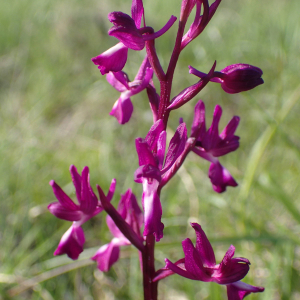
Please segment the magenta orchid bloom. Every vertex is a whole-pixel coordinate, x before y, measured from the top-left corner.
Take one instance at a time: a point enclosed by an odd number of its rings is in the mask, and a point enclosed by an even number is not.
[[[56,184],[54,180],[49,182],[58,201],[49,204],[48,209],[52,214],[61,219],[74,222],[69,229],[63,236],[57,248],[54,253],[54,255],[58,255],[67,254],[71,259],[75,260],[83,250],[83,245],[85,241],[84,233],[81,227],[81,225],[102,211],[103,209],[100,204],[89,183],[89,171],[88,167],[84,167],[81,175],[79,175],[75,166],[71,164],[70,171],[73,183],[75,187],[76,195],[79,204],[75,204],[67,194]],[[110,201],[113,195],[115,188],[115,180],[113,180],[107,197]]]
[[[210,243],[200,225],[196,223],[191,223],[191,224],[195,231],[197,239],[195,248],[190,239],[185,239],[182,243],[183,249],[185,256],[183,265],[183,259],[174,264],[166,258],[166,268],[179,275],[193,280],[197,280],[207,282],[215,282],[219,284],[230,284],[240,280],[248,273],[250,262],[244,258],[233,258],[235,247],[231,245],[229,248],[220,264],[216,264],[214,252]]]
[[[132,17],[122,12],[113,12],[108,15],[109,21],[115,25],[108,31],[109,35],[117,38],[121,42],[99,55],[91,59],[96,66],[97,64],[102,76],[110,71],[114,72],[118,72],[122,70],[127,61],[128,49],[131,49],[137,51],[144,49],[146,41],[157,38],[163,34],[173,25],[177,18],[172,16],[162,29],[155,33],[151,28],[141,27],[141,21],[144,15],[143,0],[133,0],[131,10]],[[143,33],[148,33],[144,37]]]
[[[236,281],[238,282],[232,283],[227,285],[227,290],[228,300],[242,300],[248,295],[251,293],[263,292],[264,290],[264,288],[262,287],[258,287],[250,285],[240,281]]]
[[[122,71],[113,73],[113,71],[106,75],[107,81],[118,91],[122,93],[119,98],[115,103],[110,114],[115,117],[120,124],[125,124],[130,120],[133,110],[133,106],[130,97],[139,93],[147,88],[155,88],[151,85],[152,81],[153,70],[148,62],[148,60],[145,61],[147,62],[143,62],[137,75],[134,80],[135,81],[130,82],[126,73]]]
[[[131,244],[128,240],[120,231],[113,221],[110,216],[107,216],[107,224],[110,230],[114,237],[110,243],[102,246],[91,259],[97,261],[98,269],[106,273],[110,268],[119,258],[120,246],[130,245]],[[138,236],[141,236],[140,229],[143,224],[143,217],[142,212],[138,205],[135,195],[132,192],[130,188],[124,195],[121,195],[121,199],[118,206],[118,211],[122,217],[131,227]]]
[[[164,163],[166,143],[166,131],[164,131],[164,125],[162,120],[158,120],[151,128],[145,139],[141,138],[136,138],[136,149],[138,154],[140,167],[135,171],[135,181],[143,184],[143,191],[142,202],[145,215],[145,227],[143,235],[145,236],[154,233],[157,242],[163,237],[163,230],[164,226],[161,222],[162,211],[161,204],[157,191],[160,183],[162,180],[166,180],[173,175],[169,171],[175,162],[183,152],[187,138],[187,132],[185,123],[180,124],[170,142],[167,153],[166,158]],[[157,148],[156,153],[152,151]]]
[[[195,113],[191,132],[191,136],[197,139],[195,146],[192,150],[201,157],[211,162],[209,170],[209,177],[216,192],[220,193],[225,191],[227,186],[237,186],[237,183],[227,170],[219,162],[218,157],[225,155],[230,152],[235,151],[239,146],[239,137],[234,135],[234,134],[239,123],[239,117],[234,116],[224,129],[221,134],[219,134],[218,125],[223,111],[219,105],[216,106],[214,111],[212,124],[210,128],[206,131],[205,116],[205,104],[200,100],[195,107]]]
[[[261,77],[263,73],[261,69],[257,67],[251,65],[245,64],[233,64],[235,65],[230,65],[223,69],[219,72],[215,72],[210,80],[212,82],[220,83],[223,90],[227,93],[232,94],[250,90],[264,83],[263,79]],[[190,66],[189,67],[190,71],[189,72],[203,79],[207,74],[201,72]]]

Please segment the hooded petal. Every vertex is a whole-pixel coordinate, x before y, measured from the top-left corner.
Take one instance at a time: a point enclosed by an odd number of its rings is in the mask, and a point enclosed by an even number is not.
[[[199,255],[200,256],[204,266],[207,267],[213,268],[216,264],[216,262],[214,252],[212,247],[207,237],[199,224],[195,223],[191,223],[191,225],[194,229],[196,234],[197,239],[196,242],[196,250],[198,251]]]
[[[119,258],[119,253],[120,251],[119,246],[116,245],[112,242],[110,243],[102,246],[91,259],[98,262],[97,263],[98,269],[103,272],[107,272],[111,267]]]
[[[248,295],[251,293],[263,292],[264,290],[264,288],[262,287],[258,287],[250,285],[240,281],[237,281],[237,282],[230,284],[227,285],[227,292],[228,300],[242,300]]]
[[[108,31],[109,35],[115,37],[121,41],[125,46],[133,50],[142,50],[145,46],[145,42],[142,35],[137,28],[133,19],[128,15],[124,13],[120,12],[113,12],[108,15],[109,20],[115,25]]]
[[[147,179],[151,180],[153,179],[159,182],[161,181],[161,175],[160,170],[156,167],[152,165],[148,164],[148,165],[141,166],[135,171],[134,176],[134,181],[138,183],[142,183],[143,181],[143,179]]]
[[[54,253],[55,257],[57,255],[67,254],[70,258],[74,260],[78,259],[79,255],[83,250],[83,245],[85,241],[84,233],[81,227],[77,227],[76,225],[72,224],[72,225],[68,230],[62,237],[58,246]]]
[[[234,187],[238,185],[227,169],[222,166],[218,161],[217,163],[213,163],[210,165],[209,172],[209,177],[213,186],[213,188],[216,192],[221,193],[225,191],[227,186],[231,186]]]
[[[250,264],[249,260],[248,260],[244,258],[232,258],[234,254],[235,248],[233,245],[231,245],[225,255],[217,270],[215,271],[213,275],[214,281],[220,284],[227,284],[235,282],[245,277],[249,270],[249,266]]]
[[[124,97],[123,99],[122,95],[115,103],[110,114],[111,115],[115,117],[120,124],[124,124],[126,123],[130,120],[133,110],[133,106],[131,101],[129,97]]]
[[[103,75],[111,71],[114,72],[118,72],[122,70],[126,64],[128,52],[128,48],[122,43],[117,44],[101,54],[91,59],[95,65],[98,65],[98,69],[99,69],[102,75]]]

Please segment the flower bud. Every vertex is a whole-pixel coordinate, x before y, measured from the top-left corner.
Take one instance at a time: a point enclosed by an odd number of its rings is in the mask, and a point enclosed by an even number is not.
[[[265,83],[261,77],[263,73],[261,69],[257,67],[251,65],[245,64],[234,64],[227,67],[219,72],[216,72],[221,81],[221,86],[224,91],[230,94],[238,93],[243,91],[247,91],[254,88],[259,85]]]

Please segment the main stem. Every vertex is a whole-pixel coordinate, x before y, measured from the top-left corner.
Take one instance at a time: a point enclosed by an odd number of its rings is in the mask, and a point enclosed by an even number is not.
[[[154,43],[150,42],[146,42],[146,49],[149,61],[152,67],[160,82],[160,101],[158,113],[158,118],[163,120],[165,129],[166,129],[169,116],[169,112],[167,109],[170,103],[170,99],[173,77],[177,62],[180,54],[181,48],[181,43],[184,31],[185,23],[180,20],[175,44],[166,75],[164,73],[159,61],[154,47]],[[155,238],[154,234],[151,234],[146,237],[146,242],[144,250],[142,254],[143,266],[143,276],[144,296],[144,300],[157,300],[157,292],[158,282],[152,282],[155,274],[155,263],[154,258]],[[159,195],[160,197],[160,191],[158,191]]]

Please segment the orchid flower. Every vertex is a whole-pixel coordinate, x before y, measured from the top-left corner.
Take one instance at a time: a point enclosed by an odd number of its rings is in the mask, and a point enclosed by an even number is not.
[[[131,17],[123,12],[111,12],[108,16],[109,21],[115,25],[108,31],[109,35],[117,38],[121,42],[96,57],[92,58],[93,63],[97,65],[102,75],[103,75],[111,71],[114,72],[118,72],[122,70],[127,61],[128,49],[131,49],[137,51],[144,49],[146,41],[157,38],[162,35],[173,25],[177,18],[171,15],[171,17],[164,27],[155,33],[150,27],[146,27],[141,28],[141,21],[144,15],[143,0],[132,0]],[[146,36],[142,34],[147,33]]]
[[[131,244],[125,236],[121,233],[119,229],[113,221],[110,216],[107,216],[107,224],[110,230],[114,237],[111,242],[101,247],[91,259],[97,261],[98,267],[102,272],[107,272],[110,268],[119,258],[120,246],[130,245]],[[124,195],[121,195],[121,199],[118,206],[118,211],[122,217],[132,228],[140,237],[140,229],[143,224],[143,216],[141,210],[138,205],[135,195],[132,192],[130,188]]]
[[[153,85],[151,85],[152,79],[153,71],[149,64],[148,60],[145,61],[142,64],[134,80],[135,81],[130,82],[126,73],[122,71],[116,72],[109,72],[106,77],[108,82],[118,91],[122,93],[115,103],[110,114],[115,117],[120,124],[125,124],[130,120],[133,110],[133,106],[130,97],[139,93],[145,89],[154,89]]]
[[[216,264],[214,252],[210,243],[200,225],[196,223],[191,223],[191,225],[194,229],[196,234],[196,248],[190,239],[185,239],[182,243],[183,249],[185,256],[183,265],[183,259],[174,264],[166,258],[166,268],[179,275],[193,280],[197,280],[207,282],[215,282],[219,284],[230,284],[240,280],[248,273],[250,263],[248,259],[242,258],[233,258],[235,248],[232,244],[229,248],[220,264]],[[172,275],[169,272],[168,275]]]
[[[235,151],[239,146],[239,137],[234,135],[236,129],[239,123],[239,117],[234,116],[224,129],[221,134],[219,134],[218,125],[223,111],[219,105],[216,106],[214,111],[212,124],[210,128],[206,131],[205,116],[205,105],[200,99],[195,108],[195,113],[191,132],[191,136],[197,138],[193,152],[206,160],[210,161],[211,163],[209,170],[209,177],[216,192],[220,193],[225,191],[227,186],[237,186],[236,182],[227,169],[220,164],[218,157],[225,155],[230,152]]]
[[[61,219],[74,222],[73,223],[67,232],[63,236],[57,248],[54,253],[54,255],[58,255],[67,254],[72,260],[77,259],[79,255],[83,250],[83,245],[85,241],[84,233],[81,227],[82,224],[86,222],[91,218],[100,213],[103,209],[92,189],[89,182],[89,167],[84,167],[81,175],[79,175],[75,166],[71,164],[70,171],[73,183],[75,188],[78,204],[74,203],[68,195],[62,190],[60,186],[56,184],[54,180],[51,180],[49,184],[51,185],[58,202],[49,203],[48,209],[52,214]],[[116,183],[113,179],[107,197],[110,201],[114,193]]]
[[[138,154],[140,167],[135,171],[135,181],[143,184],[143,191],[142,202],[145,215],[145,227],[143,235],[146,236],[153,233],[158,241],[162,238],[164,225],[161,222],[162,211],[161,204],[157,191],[160,183],[167,176],[171,176],[168,172],[172,166],[182,153],[184,149],[187,138],[187,133],[185,123],[180,124],[170,142],[166,156],[165,162],[164,162],[166,143],[166,133],[164,130],[164,125],[162,120],[158,120],[151,128],[144,140],[143,138],[136,138],[136,149]]]
[[[227,93],[232,94],[250,90],[264,83],[263,79],[261,77],[263,73],[261,69],[257,67],[251,65],[245,64],[233,64],[235,65],[230,65],[223,69],[219,72],[214,72],[210,80],[212,82],[220,83],[223,90]],[[206,78],[206,74],[201,72],[190,66],[189,65],[190,73],[202,78]]]

